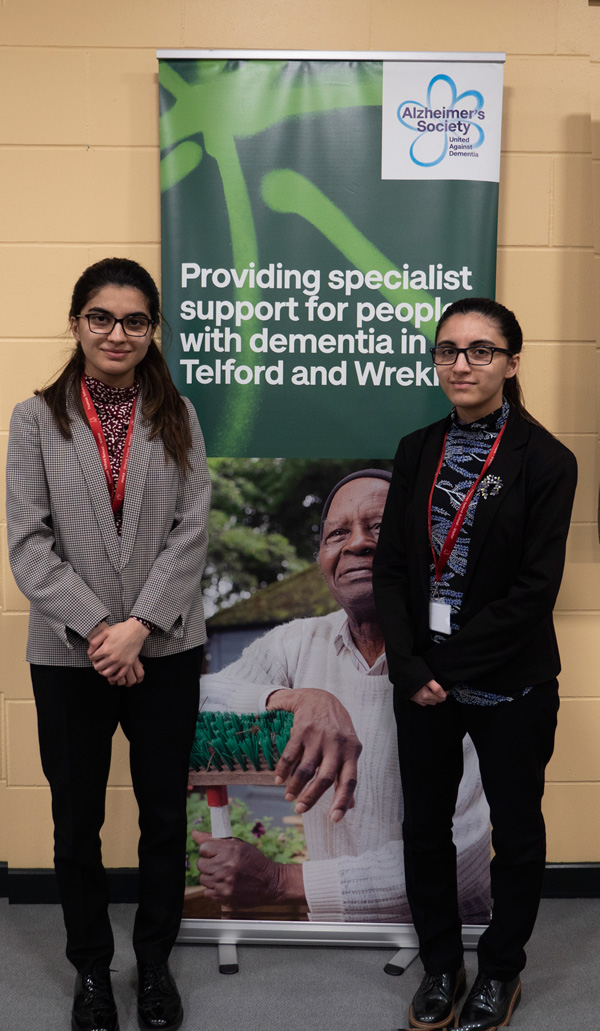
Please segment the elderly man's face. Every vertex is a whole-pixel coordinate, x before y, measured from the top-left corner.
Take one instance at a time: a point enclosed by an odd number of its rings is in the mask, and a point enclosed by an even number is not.
[[[366,614],[374,610],[372,583],[372,561],[389,486],[386,480],[365,477],[351,481],[339,489],[333,498],[325,523],[319,554],[319,565],[332,595],[347,612],[354,612],[358,615]]]

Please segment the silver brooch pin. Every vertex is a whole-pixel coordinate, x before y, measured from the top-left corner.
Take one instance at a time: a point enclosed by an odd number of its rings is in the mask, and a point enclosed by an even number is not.
[[[480,496],[485,499],[497,495],[500,491],[503,485],[501,478],[492,474],[488,474],[481,482],[479,489]]]

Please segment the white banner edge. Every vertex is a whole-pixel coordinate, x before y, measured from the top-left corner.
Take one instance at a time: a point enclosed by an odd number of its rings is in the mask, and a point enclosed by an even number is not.
[[[264,59],[275,60],[279,59],[292,60],[336,60],[377,61],[468,62],[506,63],[506,52],[428,52],[342,51],[247,50],[207,49],[160,49],[156,51],[157,59],[173,60],[178,59],[245,59],[249,60]]]

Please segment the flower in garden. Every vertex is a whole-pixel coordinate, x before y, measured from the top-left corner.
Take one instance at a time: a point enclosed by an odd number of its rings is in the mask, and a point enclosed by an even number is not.
[[[252,833],[255,837],[260,838],[266,833],[266,829],[263,823],[258,820],[254,825],[252,829]]]

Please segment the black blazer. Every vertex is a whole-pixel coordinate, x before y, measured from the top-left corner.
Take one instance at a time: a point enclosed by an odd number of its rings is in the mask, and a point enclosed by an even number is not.
[[[428,498],[450,418],[446,418],[400,440],[373,566],[373,581],[377,612],[384,633],[390,676],[399,697],[408,699],[432,678],[448,689],[458,682],[493,693],[514,695],[525,687],[557,677],[561,665],[551,616],[563,573],[566,542],[577,477],[576,461],[572,453],[547,431],[529,422],[513,410],[490,472],[503,480],[499,494],[479,499],[474,520],[465,578],[463,605],[456,619],[461,629],[439,644],[432,644],[429,626],[429,568],[431,553],[428,535]]]

